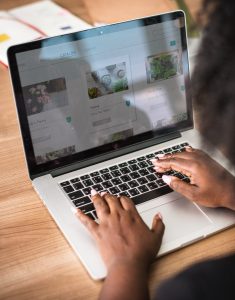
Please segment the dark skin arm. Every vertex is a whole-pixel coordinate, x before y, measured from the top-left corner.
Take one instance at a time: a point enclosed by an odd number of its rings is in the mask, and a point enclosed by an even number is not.
[[[203,151],[187,147],[185,152],[162,156],[158,159],[153,160],[153,163],[157,172],[162,173],[170,170],[174,170],[182,173],[190,177],[190,184],[182,181],[176,177],[172,176],[163,176],[163,180],[174,190],[185,196],[189,200],[206,207],[224,207],[235,210],[235,179],[233,175],[205,153]]]
[[[102,300],[127,300],[132,299],[139,300],[149,299],[148,284],[147,286],[148,270],[150,265],[154,260],[158,251],[159,251],[164,231],[164,227],[160,213],[154,217],[151,230],[144,223],[131,200],[127,197],[122,196],[119,198],[107,193],[102,196],[93,191],[92,200],[96,209],[99,220],[99,225],[95,222],[78,210],[76,214],[80,220],[89,231],[96,242],[107,269],[107,277],[104,283],[99,299]]]

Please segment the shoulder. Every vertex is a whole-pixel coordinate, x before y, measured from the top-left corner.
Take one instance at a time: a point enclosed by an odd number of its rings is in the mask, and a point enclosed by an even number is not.
[[[185,270],[169,280],[165,281],[159,288],[157,292],[157,299],[162,300],[162,299],[173,300],[185,300],[183,299],[191,300],[202,299],[200,300],[209,299],[224,299],[235,299],[234,283],[235,273],[235,255],[231,255],[223,258],[211,260],[199,263]]]

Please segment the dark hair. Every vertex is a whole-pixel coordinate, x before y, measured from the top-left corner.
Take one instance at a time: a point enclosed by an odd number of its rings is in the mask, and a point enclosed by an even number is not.
[[[207,22],[204,27],[201,47],[196,61],[196,65],[192,79],[192,86],[194,102],[194,106],[198,117],[199,129],[205,139],[209,141],[214,146],[220,148],[231,162],[235,165],[235,0],[204,0],[202,14],[207,17]]]

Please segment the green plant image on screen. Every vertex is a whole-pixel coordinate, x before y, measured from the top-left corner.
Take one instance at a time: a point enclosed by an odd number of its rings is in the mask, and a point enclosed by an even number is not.
[[[150,83],[160,80],[165,80],[181,74],[182,74],[182,66],[181,57],[178,51],[173,51],[175,52],[164,53],[147,57],[146,66],[147,78],[147,82]]]

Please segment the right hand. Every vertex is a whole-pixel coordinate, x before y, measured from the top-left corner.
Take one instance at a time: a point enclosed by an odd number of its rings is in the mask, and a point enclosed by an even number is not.
[[[235,210],[235,178],[224,168],[202,151],[188,147],[187,147],[185,152],[178,153],[171,155],[166,155],[153,161],[156,172],[163,173],[170,170],[174,170],[182,173],[190,177],[191,182],[189,183],[184,182],[176,177],[172,176],[163,176],[163,180],[170,185],[172,189],[180,193],[190,200],[195,202],[198,204],[209,207],[226,207]]]

